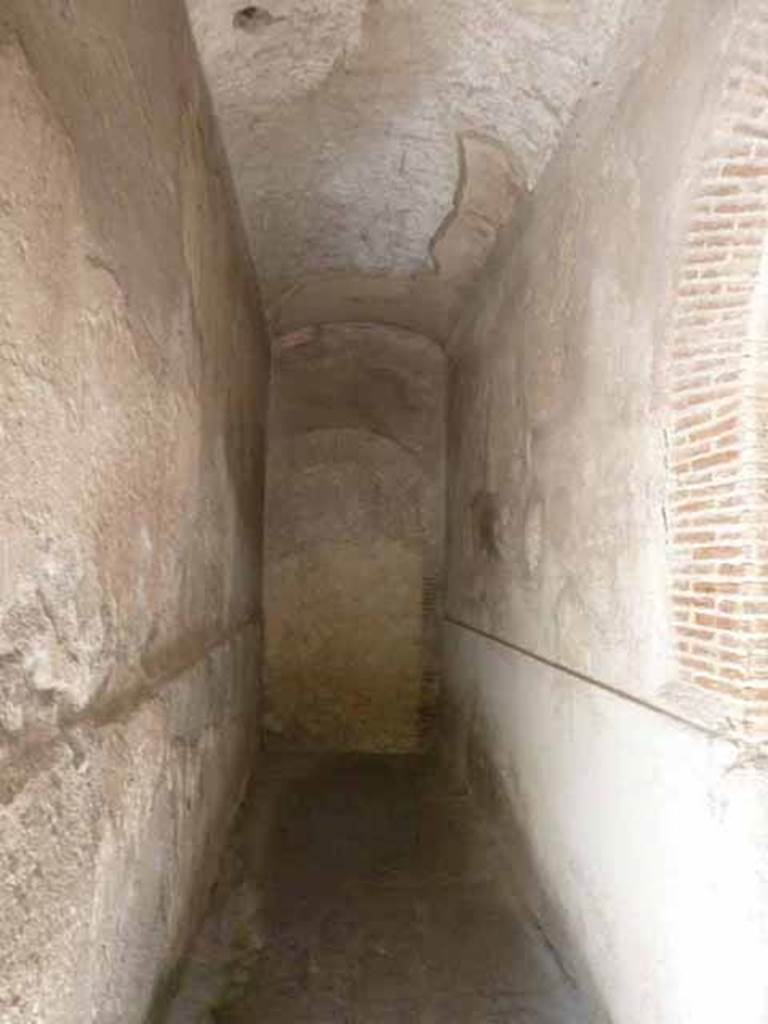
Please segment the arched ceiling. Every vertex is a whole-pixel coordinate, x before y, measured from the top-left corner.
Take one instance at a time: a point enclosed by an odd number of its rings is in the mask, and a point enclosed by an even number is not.
[[[461,302],[520,189],[532,187],[556,145],[579,98],[596,82],[602,62],[626,15],[630,0],[264,0],[256,7],[233,0],[188,0],[191,19],[222,131],[263,292],[278,330],[331,319],[383,319],[440,337],[447,336]]]

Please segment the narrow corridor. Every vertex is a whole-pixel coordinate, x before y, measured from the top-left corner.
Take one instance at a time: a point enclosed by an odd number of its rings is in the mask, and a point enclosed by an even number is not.
[[[0,0],[0,1024],[768,1024],[768,0],[22,0]]]
[[[436,782],[428,760],[414,757],[348,755],[272,760],[246,801],[212,910],[195,945],[167,1024],[321,1024],[383,1024],[387,1022],[430,1024],[576,1024],[587,1019],[577,1010],[575,997],[540,936],[514,910],[496,882],[492,840],[465,796],[449,792]]]

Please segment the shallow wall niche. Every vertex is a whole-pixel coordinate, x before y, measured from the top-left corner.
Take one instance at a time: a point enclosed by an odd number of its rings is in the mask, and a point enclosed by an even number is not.
[[[274,361],[268,476],[265,591],[267,738],[273,744],[314,749],[408,751],[417,748],[436,693],[439,671],[437,644],[438,585],[442,547],[443,403],[443,356],[430,340],[392,327],[366,324],[336,324],[295,332],[277,341]]]

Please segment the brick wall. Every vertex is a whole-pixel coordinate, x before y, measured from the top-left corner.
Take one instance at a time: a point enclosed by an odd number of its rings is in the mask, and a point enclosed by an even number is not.
[[[768,1],[746,3],[742,25],[729,44],[729,69],[713,134],[707,147],[684,248],[683,263],[673,311],[671,351],[671,413],[668,436],[669,486],[667,506],[675,629],[675,682],[678,687],[704,688],[719,695],[725,712],[749,732],[768,731],[768,449],[765,430],[767,413],[768,213]]]

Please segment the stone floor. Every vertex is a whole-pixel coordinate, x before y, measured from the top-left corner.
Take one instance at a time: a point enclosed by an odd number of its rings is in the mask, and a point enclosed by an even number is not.
[[[244,806],[213,906],[193,950],[166,1024],[502,1024],[587,1024],[574,995],[543,940],[502,892],[493,855],[494,845],[465,796],[441,790],[425,760],[404,757],[340,756],[320,758],[278,758],[267,762]]]

